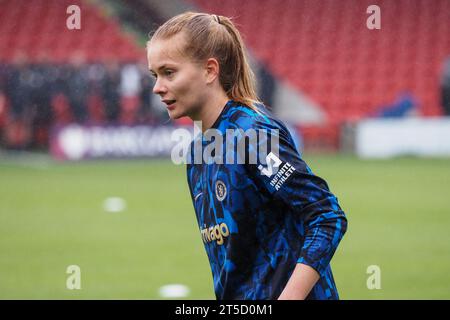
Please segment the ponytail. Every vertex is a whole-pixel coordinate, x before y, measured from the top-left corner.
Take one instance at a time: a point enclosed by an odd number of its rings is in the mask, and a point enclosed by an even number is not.
[[[247,59],[245,45],[239,32],[230,19],[226,17],[219,17],[220,24],[224,25],[231,36],[234,42],[236,54],[237,52],[235,65],[236,79],[227,93],[232,99],[240,102],[254,109],[256,108],[255,104],[259,102],[256,91],[256,79]],[[228,71],[233,72],[233,69]]]

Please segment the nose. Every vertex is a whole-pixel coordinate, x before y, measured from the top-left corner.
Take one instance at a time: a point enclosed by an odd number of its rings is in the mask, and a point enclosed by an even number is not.
[[[159,94],[159,95],[163,94],[167,92],[167,88],[165,87],[161,81],[160,77],[159,79],[157,79],[154,85],[153,89],[153,93],[155,94]]]

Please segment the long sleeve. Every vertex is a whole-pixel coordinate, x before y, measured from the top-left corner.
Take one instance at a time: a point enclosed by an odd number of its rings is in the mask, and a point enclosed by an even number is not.
[[[267,192],[276,199],[280,200],[294,212],[295,220],[304,226],[303,243],[300,255],[297,262],[312,266],[321,276],[325,272],[347,228],[347,219],[339,205],[336,197],[331,193],[327,184],[323,179],[315,175],[301,158],[287,129],[280,123],[278,127],[258,121],[258,129],[266,130],[277,136],[278,144],[273,145],[266,159],[258,159],[256,164],[247,165],[248,170],[263,191]],[[268,139],[261,139],[257,144],[267,143]]]

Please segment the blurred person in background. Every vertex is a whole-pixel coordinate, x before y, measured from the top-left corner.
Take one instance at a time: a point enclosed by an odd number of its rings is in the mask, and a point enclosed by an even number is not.
[[[88,86],[87,88],[88,79],[87,68],[85,64],[85,59],[84,54],[80,52],[75,54],[71,59],[71,71],[70,82],[68,86],[68,95],[70,103],[71,104],[75,119],[77,122],[82,123],[86,122],[88,113],[87,110],[87,100]]]
[[[445,61],[442,75],[441,84],[441,100],[444,111],[445,116],[450,116],[450,55]]]
[[[31,131],[32,121],[31,95],[32,89],[32,71],[29,67],[26,54],[20,51],[16,53],[13,63],[10,67],[6,69],[6,82],[5,91],[9,105],[8,112],[6,116],[4,134],[4,139],[6,147],[13,149],[22,150],[30,146],[32,139],[32,129]]]
[[[32,71],[32,82],[31,80],[32,89],[31,93],[32,109],[33,137],[34,147],[39,148],[43,148],[47,147],[48,135],[48,130],[52,121],[51,101],[53,74],[51,66],[49,62],[47,54],[43,53],[38,57],[38,61],[29,67]]]
[[[119,88],[121,79],[120,78],[120,68],[119,64],[115,61],[107,61],[106,64],[106,71],[103,83],[102,93],[102,97],[104,102],[106,120],[111,123],[117,123],[119,119],[120,111],[120,97]]]
[[[6,125],[9,103],[7,95],[7,90],[8,82],[7,84],[10,66],[6,64],[0,63],[0,147],[3,143],[3,133],[5,125]]]
[[[137,119],[139,104],[139,94],[141,90],[141,78],[139,70],[136,64],[130,63],[124,65],[121,70],[120,90],[121,98],[121,107],[120,122],[126,124],[131,124],[136,123]]]

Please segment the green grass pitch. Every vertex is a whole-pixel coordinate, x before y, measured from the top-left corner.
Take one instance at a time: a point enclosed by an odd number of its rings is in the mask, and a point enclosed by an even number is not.
[[[47,160],[0,158],[0,299],[159,299],[158,288],[167,284],[182,283],[191,289],[188,299],[214,299],[211,274],[188,191],[184,166],[175,166],[170,161],[156,160],[121,161],[97,161],[77,163],[57,163]],[[342,299],[450,299],[450,160],[405,158],[375,161],[364,161],[348,156],[306,156],[307,162],[315,173],[325,178],[336,195],[349,220],[348,230],[332,261],[333,272]],[[81,269],[81,290],[68,290],[66,286],[68,265],[78,265]],[[122,212],[109,213],[104,211],[102,204],[105,199],[113,196],[124,198],[128,207]],[[369,276],[366,272],[369,265],[378,265],[381,270],[381,289],[369,290],[365,284]]]

